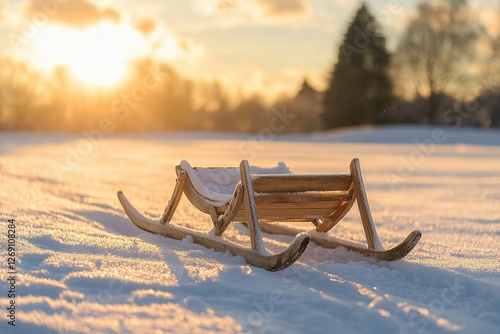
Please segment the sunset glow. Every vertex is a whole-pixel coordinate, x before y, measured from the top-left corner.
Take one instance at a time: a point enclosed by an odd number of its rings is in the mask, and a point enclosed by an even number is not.
[[[452,108],[450,113],[436,110],[479,98],[487,106],[496,106],[486,98],[485,92],[498,92],[500,60],[498,48],[500,38],[498,0],[439,1],[415,0],[391,2],[386,0],[352,1],[284,0],[180,0],[176,1],[88,0],[0,0],[0,124],[0,128],[69,131],[99,127],[102,119],[115,119],[114,128],[118,131],[218,130],[236,132],[258,132],[267,128],[275,110],[297,115],[284,131],[288,133],[318,131],[332,126],[339,127],[359,124],[403,122],[428,124],[445,114],[445,124],[465,123],[493,128],[499,122],[481,107],[465,119]],[[349,110],[342,102],[364,104]],[[449,104],[433,101],[437,94]],[[357,15],[363,2],[363,15]],[[358,77],[347,73],[364,73]],[[337,65],[346,67],[337,71]]]
[[[36,42],[35,55],[33,62],[37,67],[49,71],[58,66],[66,66],[74,77],[91,86],[109,87],[119,82],[126,74],[129,62],[147,51],[147,45],[139,32],[125,26],[119,26],[105,22],[82,30],[56,26],[47,28],[39,37]]]

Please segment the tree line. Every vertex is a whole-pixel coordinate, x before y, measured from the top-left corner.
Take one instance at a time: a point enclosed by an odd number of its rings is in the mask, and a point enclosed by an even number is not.
[[[500,81],[498,75],[500,71],[500,36],[489,34],[486,27],[477,19],[465,0],[449,0],[419,3],[417,14],[408,23],[393,55],[388,52],[382,29],[365,4],[361,5],[350,24],[339,48],[338,59],[330,75],[329,85],[324,96],[322,119],[325,127],[330,128],[368,124],[409,123],[479,126],[483,127],[500,126]]]
[[[387,50],[383,28],[364,2],[355,13],[338,48],[338,57],[330,73],[326,91],[317,91],[305,77],[294,96],[280,97],[271,104],[258,95],[232,97],[219,82],[202,83],[182,78],[168,64],[158,64],[149,59],[137,60],[128,78],[111,90],[93,89],[75,81],[66,67],[60,67],[48,78],[23,63],[6,58],[0,60],[0,130],[82,131],[97,128],[106,123],[117,131],[204,131],[258,132],[269,125],[277,115],[287,114],[290,121],[278,131],[284,133],[309,132],[333,128],[371,124],[389,124],[400,123],[460,125],[487,127],[500,127],[500,37],[491,32],[477,19],[465,0],[444,0],[435,2],[425,1],[420,3],[417,12],[408,23],[393,54]]]

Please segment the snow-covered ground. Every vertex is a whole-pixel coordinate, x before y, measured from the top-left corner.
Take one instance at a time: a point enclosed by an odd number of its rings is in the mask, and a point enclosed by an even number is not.
[[[500,132],[491,131],[394,127],[373,129],[369,128],[308,136],[272,136],[268,131],[255,136],[212,134],[111,135],[101,139],[95,132],[90,139],[74,135],[0,133],[0,218],[2,222],[0,241],[1,267],[0,300],[1,310],[0,333],[233,333],[239,332],[264,333],[500,333]],[[115,196],[121,189],[138,209],[153,217],[161,214],[174,186],[175,177],[174,166],[183,158],[195,166],[236,166],[242,158],[262,167],[285,161],[292,171],[304,173],[345,173],[354,156],[359,156],[373,216],[382,242],[388,247],[398,243],[413,229],[421,229],[423,237],[416,249],[404,260],[391,263],[374,261],[342,249],[328,250],[311,244],[297,263],[280,272],[270,272],[247,265],[242,258],[209,250],[185,240],[177,241],[141,231],[129,221]],[[8,219],[16,219],[16,327],[8,325],[9,290],[7,261]],[[210,228],[210,218],[196,210],[183,197],[172,223],[206,230]],[[363,230],[355,208],[332,232],[335,236],[359,241],[363,240]],[[280,250],[291,241],[290,237],[266,235],[264,240],[270,251]],[[245,227],[236,224],[228,229],[226,238],[243,243],[248,242]]]

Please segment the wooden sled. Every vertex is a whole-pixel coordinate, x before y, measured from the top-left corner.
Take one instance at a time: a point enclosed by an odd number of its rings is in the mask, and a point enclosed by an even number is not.
[[[145,217],[135,210],[122,193],[118,191],[118,197],[128,216],[140,228],[176,239],[183,239],[188,236],[192,237],[194,242],[215,249],[243,256],[249,264],[273,271],[284,269],[296,261],[306,248],[310,240],[324,247],[331,248],[342,247],[384,261],[391,261],[403,258],[415,247],[421,236],[420,231],[413,231],[403,242],[391,249],[385,251],[380,242],[370,212],[362,178],[358,159],[353,159],[350,166],[351,174],[303,175],[292,174],[283,164],[280,169],[251,170],[247,161],[243,160],[238,168],[193,168],[185,161],[176,167],[177,181],[172,197],[169,201],[161,218],[156,221]],[[169,223],[183,193],[197,209],[210,215],[214,224],[213,230],[207,233],[187,228],[175,226]],[[367,241],[368,248],[345,240],[331,238],[327,233],[342,219],[357,201]],[[251,243],[250,249],[226,240],[221,237],[231,222],[244,222],[248,227]],[[262,231],[270,233],[296,236],[290,246],[282,252],[272,255],[267,252],[262,239]],[[277,222],[310,221],[315,225],[315,229],[307,234],[284,225],[270,223]]]

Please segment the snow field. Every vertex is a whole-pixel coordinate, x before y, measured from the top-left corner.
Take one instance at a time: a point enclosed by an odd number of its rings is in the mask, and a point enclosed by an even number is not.
[[[433,140],[433,129],[397,127],[360,130],[310,136],[277,137],[275,141],[257,141],[246,136],[202,134],[111,136],[94,143],[78,136],[39,134],[0,134],[0,220],[16,219],[17,270],[16,327],[9,326],[5,315],[0,323],[0,333],[269,333],[340,333],[495,333],[500,331],[500,263],[498,254],[500,214],[500,132],[443,129],[439,140]],[[421,229],[423,237],[413,252],[404,260],[391,263],[374,261],[342,249],[328,250],[311,244],[296,264],[285,270],[273,273],[247,265],[242,258],[210,250],[185,240],[175,241],[139,230],[128,220],[116,197],[116,192],[121,189],[139,210],[151,216],[160,216],[175,184],[174,166],[184,158],[193,166],[237,166],[243,158],[258,166],[274,166],[281,160],[295,173],[346,173],[352,157],[359,157],[372,214],[382,243],[388,247],[399,242],[413,229]],[[210,218],[199,212],[183,197],[171,223],[204,230],[211,229]],[[364,235],[356,207],[330,232],[337,237],[363,242]],[[293,238],[264,234],[264,242],[271,253],[284,248]],[[229,240],[250,245],[244,226],[233,224],[225,235]],[[8,283],[3,278],[0,284],[0,303],[5,311]],[[0,242],[2,271],[6,268],[6,236]]]

